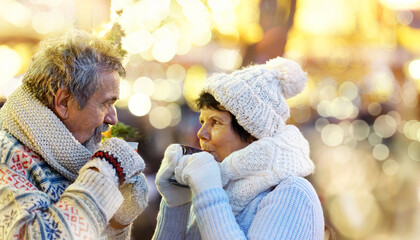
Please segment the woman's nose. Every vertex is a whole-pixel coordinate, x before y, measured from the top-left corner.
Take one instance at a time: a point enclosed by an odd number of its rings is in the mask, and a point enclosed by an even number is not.
[[[202,140],[209,140],[210,138],[210,136],[206,128],[206,126],[207,125],[203,124],[197,133],[197,137]]]

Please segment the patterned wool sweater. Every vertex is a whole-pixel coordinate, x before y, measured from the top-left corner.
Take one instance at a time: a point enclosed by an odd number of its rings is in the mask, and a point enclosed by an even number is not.
[[[121,205],[124,199],[117,187],[110,178],[100,173],[89,169],[79,173],[80,168],[91,158],[92,153],[80,144],[53,112],[33,96],[25,85],[21,85],[8,99],[0,110],[0,239],[95,239],[106,238],[105,235],[112,236],[112,239],[129,239],[130,227],[125,228],[123,232],[118,234],[109,226],[108,222]]]
[[[110,180],[94,171],[87,171],[77,178],[73,184],[54,170],[37,154],[27,147],[23,145],[11,135],[5,131],[0,131],[0,239],[93,239],[106,238],[103,233],[109,219],[118,208],[121,203],[119,190],[111,184]]]

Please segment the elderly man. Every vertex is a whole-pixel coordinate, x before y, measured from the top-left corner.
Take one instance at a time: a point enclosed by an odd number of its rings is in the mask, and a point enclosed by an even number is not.
[[[29,68],[24,76],[22,85],[10,96],[0,111],[0,239],[130,239],[131,224],[147,204],[147,185],[142,172],[145,166],[143,159],[123,140],[112,138],[100,145],[102,133],[118,121],[114,104],[119,95],[119,79],[126,74],[117,51],[110,44],[84,32],[75,31],[59,38],[42,42],[37,53],[33,57]]]

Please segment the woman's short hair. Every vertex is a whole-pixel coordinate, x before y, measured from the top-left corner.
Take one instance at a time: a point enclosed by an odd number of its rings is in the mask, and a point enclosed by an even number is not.
[[[221,106],[222,106],[211,94],[206,92],[202,92],[199,96],[200,97],[196,100],[196,104],[199,109],[207,108],[214,109],[220,111],[225,111],[227,110],[222,110]],[[236,118],[231,112],[227,111],[231,116],[232,118],[231,126],[233,131],[238,135],[243,142],[249,142],[251,141],[255,138],[249,133],[240,125],[239,124]]]
[[[122,64],[122,58],[118,52],[117,48],[110,43],[97,37],[82,31],[75,30],[59,38],[42,41],[39,45],[38,50],[33,56],[29,67],[22,80],[23,84],[27,85],[33,94],[45,105],[53,108],[55,95],[58,89],[64,87],[74,98],[78,104],[80,109],[83,109],[92,95],[99,87],[101,77],[103,73],[117,71],[121,77],[125,77],[125,70]]]

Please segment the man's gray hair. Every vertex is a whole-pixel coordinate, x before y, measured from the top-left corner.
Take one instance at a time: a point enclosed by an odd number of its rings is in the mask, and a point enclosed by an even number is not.
[[[117,47],[106,41],[82,31],[75,30],[59,38],[42,41],[39,45],[38,51],[33,56],[29,67],[23,78],[23,84],[27,85],[33,93],[42,103],[51,108],[54,106],[54,97],[58,89],[64,87],[73,97],[78,104],[80,109],[83,109],[94,92],[98,89],[102,73],[117,71],[121,77],[125,77],[125,70],[122,64],[122,58],[118,52]]]

